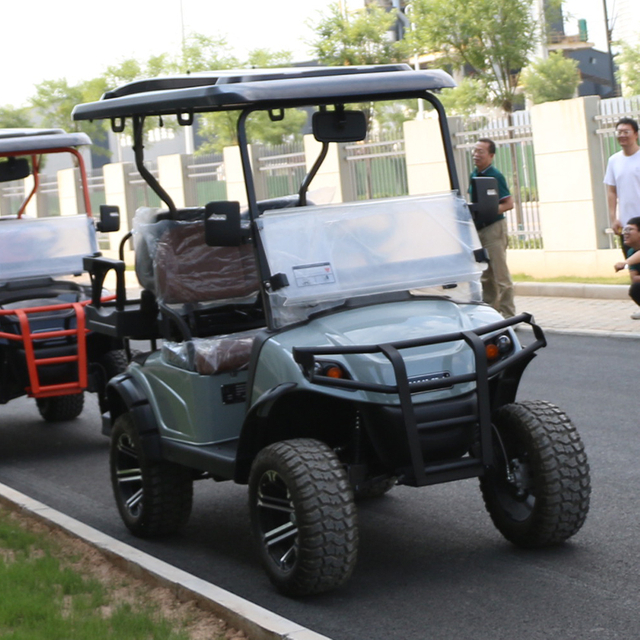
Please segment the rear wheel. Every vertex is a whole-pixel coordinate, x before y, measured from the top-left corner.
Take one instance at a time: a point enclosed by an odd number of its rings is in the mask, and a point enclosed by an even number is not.
[[[120,349],[106,352],[97,359],[97,364],[101,365],[104,375],[104,384],[106,385],[107,382],[116,375],[126,370],[128,363],[126,352]]]
[[[584,448],[578,433],[566,414],[550,403],[540,401],[509,404],[502,407],[494,415],[494,465],[480,481],[486,507],[496,527],[510,542],[523,547],[541,547],[561,543],[576,533],[584,523],[589,507],[590,485],[589,468]]]
[[[106,398],[106,385],[113,377],[125,371],[128,365],[127,353],[123,350],[112,350],[103,354],[96,360],[96,364],[100,367],[100,374],[99,381],[97,385],[97,393],[101,412],[105,412],[109,409]]]
[[[286,595],[299,596],[331,590],[341,585],[350,577],[356,562],[358,541],[357,519],[352,490],[343,467],[334,452],[322,442],[308,439],[296,439],[270,445],[261,451],[254,462],[249,481],[250,510],[253,531],[263,564],[272,582]]]
[[[84,402],[84,394],[82,393],[60,396],[41,398],[36,398],[36,404],[39,412],[43,419],[49,422],[58,422],[71,420],[76,418],[82,413]]]
[[[164,461],[150,460],[141,445],[140,439],[130,414],[124,413],[116,420],[112,432],[110,455],[111,480],[115,499],[121,516],[125,524],[134,535],[141,537],[150,537],[173,533],[186,524],[191,513],[193,492],[193,478],[191,470],[184,466]]]

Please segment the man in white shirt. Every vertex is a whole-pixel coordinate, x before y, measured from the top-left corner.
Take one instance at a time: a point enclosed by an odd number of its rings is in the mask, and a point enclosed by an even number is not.
[[[640,215],[640,147],[638,143],[638,123],[633,119],[625,117],[620,119],[616,125],[616,136],[622,150],[612,155],[609,159],[604,181],[607,186],[607,199],[611,226],[614,232],[619,235],[630,218]],[[626,251],[623,247],[623,252],[626,258]]]

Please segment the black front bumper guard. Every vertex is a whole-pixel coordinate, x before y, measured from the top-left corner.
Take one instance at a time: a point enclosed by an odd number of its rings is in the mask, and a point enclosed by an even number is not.
[[[491,431],[490,379],[517,363],[532,357],[534,352],[547,345],[542,329],[534,323],[532,314],[524,313],[514,317],[471,330],[443,334],[429,337],[376,345],[325,347],[293,347],[293,358],[301,367],[304,375],[311,383],[348,390],[358,390],[398,395],[406,433],[413,477],[406,483],[421,486],[483,475],[485,469],[492,465],[493,453]],[[457,460],[425,465],[420,445],[418,427],[411,395],[470,382],[476,382],[480,444],[480,458],[468,456]],[[440,379],[409,383],[405,365],[401,350],[456,341],[464,340],[473,351],[476,365],[474,373],[455,375]],[[396,385],[388,385],[333,378],[316,373],[316,356],[321,356],[383,353],[392,364],[396,381]],[[535,340],[515,353],[491,365],[487,361],[486,346],[481,336],[502,330],[524,322],[532,327]]]

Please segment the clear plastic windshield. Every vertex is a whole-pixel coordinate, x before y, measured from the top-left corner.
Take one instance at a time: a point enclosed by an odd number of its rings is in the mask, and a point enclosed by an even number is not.
[[[96,234],[92,219],[85,215],[40,218],[0,219],[0,282],[21,278],[69,275],[83,273],[83,257],[97,252]]]
[[[320,309],[333,306],[353,297],[392,292],[444,287],[441,294],[470,299],[478,298],[478,283],[483,264],[476,261],[474,251],[481,247],[476,231],[465,203],[454,192],[436,195],[353,202],[334,205],[267,211],[259,218],[259,227],[271,273],[285,276],[286,285],[269,294],[274,320],[278,326],[301,320]]]

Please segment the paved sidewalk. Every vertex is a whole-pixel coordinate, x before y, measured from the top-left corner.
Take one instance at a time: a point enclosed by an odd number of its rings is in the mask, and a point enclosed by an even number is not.
[[[606,285],[575,285],[573,289],[552,284],[525,283],[532,286],[523,287],[523,283],[516,283],[516,307],[518,312],[530,312],[534,317],[536,322],[547,332],[565,333],[630,338],[640,338],[640,320],[631,319],[631,314],[640,309],[627,295],[628,286]]]
[[[640,338],[640,320],[632,320],[630,314],[640,309],[632,301],[585,298],[566,298],[542,296],[516,296],[516,307],[518,312],[530,312],[534,317],[536,322],[547,332],[566,333],[633,338]]]

